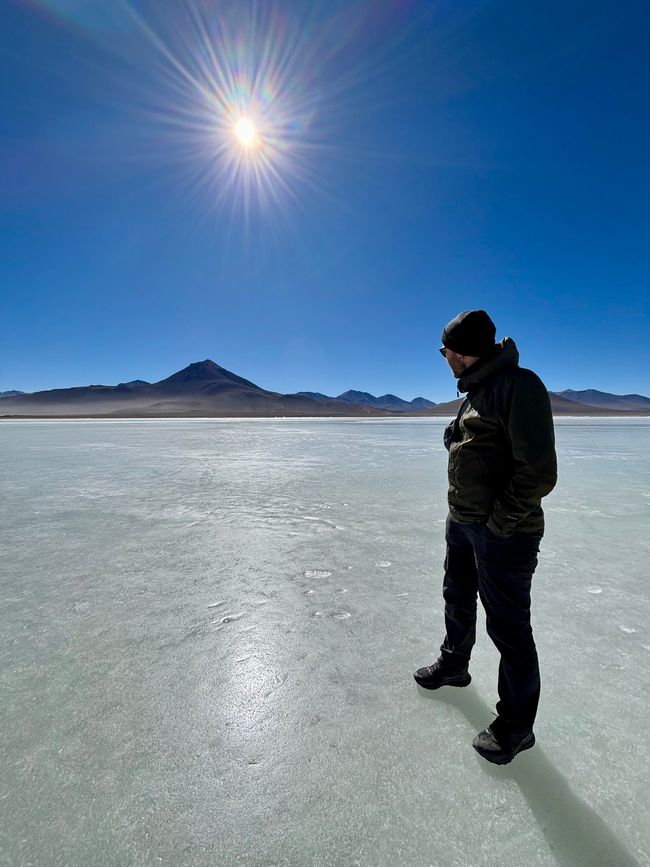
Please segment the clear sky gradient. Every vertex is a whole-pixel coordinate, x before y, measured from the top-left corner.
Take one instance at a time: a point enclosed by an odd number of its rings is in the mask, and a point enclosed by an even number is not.
[[[444,401],[455,397],[455,383],[437,349],[442,326],[460,310],[484,307],[496,321],[498,337],[511,336],[519,346],[521,364],[537,371],[551,390],[594,388],[650,395],[649,7],[645,0],[402,2],[219,2],[64,0],[4,0],[0,19],[0,390],[33,390],[140,379],[155,381],[205,357],[275,392],[318,391],[333,395],[351,389]],[[223,119],[234,93],[240,106],[250,97],[266,107],[263,156],[242,155]]]

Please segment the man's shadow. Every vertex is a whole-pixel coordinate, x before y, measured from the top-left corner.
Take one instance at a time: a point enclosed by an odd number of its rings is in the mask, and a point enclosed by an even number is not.
[[[532,749],[517,755],[511,764],[500,766],[490,763],[476,753],[476,759],[483,772],[496,779],[513,779],[520,788],[539,824],[542,832],[559,864],[569,867],[593,867],[599,865],[610,867],[638,867],[639,863],[593,809],[574,793],[565,779],[556,769],[537,744]],[[494,715],[472,685],[463,689],[447,687],[434,691],[416,685],[419,698],[426,701],[439,702],[455,707],[464,715],[476,733],[486,727]]]

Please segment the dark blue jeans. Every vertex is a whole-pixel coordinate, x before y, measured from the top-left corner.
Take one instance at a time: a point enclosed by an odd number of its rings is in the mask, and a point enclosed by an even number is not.
[[[541,535],[516,535],[506,538],[496,536],[482,523],[462,524],[448,517],[446,524],[446,551],[443,587],[446,633],[441,649],[443,658],[452,671],[467,669],[476,635],[477,593],[486,612],[487,632],[500,654],[497,713],[517,727],[532,728],[539,700],[540,680],[537,654],[530,621],[530,594],[532,577],[536,567]]]

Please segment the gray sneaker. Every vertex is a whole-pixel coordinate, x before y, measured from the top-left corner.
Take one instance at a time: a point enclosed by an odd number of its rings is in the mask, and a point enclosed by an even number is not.
[[[471,681],[471,677],[467,670],[457,670],[451,671],[440,658],[432,664],[421,668],[416,671],[413,676],[417,683],[421,686],[428,689],[437,689],[442,686],[447,685],[459,687],[467,686]]]
[[[531,748],[535,743],[535,735],[531,729],[514,728],[498,716],[486,729],[482,731],[473,739],[472,746],[481,756],[492,763],[501,764],[507,764],[521,751]]]

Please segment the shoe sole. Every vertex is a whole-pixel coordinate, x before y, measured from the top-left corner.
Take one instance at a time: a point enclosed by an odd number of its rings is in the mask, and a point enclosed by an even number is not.
[[[427,689],[434,690],[446,685],[457,687],[466,687],[471,681],[471,675],[468,674],[460,678],[453,679],[446,679],[440,683],[434,685],[428,684],[424,681],[419,679],[414,675],[414,678],[419,685]]]
[[[535,745],[535,735],[531,732],[521,743],[513,753],[504,753],[500,754],[488,750],[484,750],[473,744],[474,749],[484,758],[492,763],[502,765],[510,763],[517,754]]]

